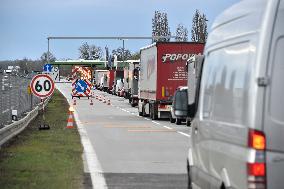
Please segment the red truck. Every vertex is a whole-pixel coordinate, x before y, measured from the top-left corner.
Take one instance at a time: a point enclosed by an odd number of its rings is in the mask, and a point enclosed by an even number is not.
[[[204,45],[203,43],[189,42],[158,42],[151,45],[140,50],[140,66],[139,79],[138,88],[139,86],[138,95],[139,100],[138,107],[138,111],[140,116],[149,116],[153,119],[164,118],[170,118],[170,110],[174,93],[178,87],[187,85],[187,72],[186,63],[189,58],[197,54],[203,54]]]
[[[114,81],[114,76],[115,70],[109,70],[107,74],[107,79],[106,86],[104,86],[104,91],[111,93],[113,87]]]

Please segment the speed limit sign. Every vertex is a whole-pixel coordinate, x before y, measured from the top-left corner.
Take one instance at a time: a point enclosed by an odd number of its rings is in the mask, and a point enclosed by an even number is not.
[[[52,78],[49,75],[45,74],[38,74],[32,78],[31,85],[30,83],[32,93],[36,96],[41,98],[45,98],[51,95],[54,91],[54,82]]]

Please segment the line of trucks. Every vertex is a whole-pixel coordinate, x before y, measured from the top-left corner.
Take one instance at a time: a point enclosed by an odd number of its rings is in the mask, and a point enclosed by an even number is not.
[[[196,55],[200,55],[203,53],[204,45],[203,43],[190,42],[158,42],[141,49],[140,52],[140,60],[131,60],[125,61],[128,63],[126,67],[118,69],[102,70],[95,70],[94,76],[95,86],[98,89],[109,93],[127,98],[132,107],[138,106],[138,111],[140,116],[149,116],[152,120],[167,118],[179,125],[184,120],[186,120],[188,126],[191,121],[186,119],[187,115],[175,115],[175,111],[173,102],[180,104],[180,100],[185,97],[187,103],[187,87],[194,87],[194,85],[187,86],[193,82],[188,82],[188,77],[196,72],[192,69],[192,73],[188,73],[189,66],[188,65],[189,60],[193,60]],[[185,96],[177,94],[175,94],[185,90]]]

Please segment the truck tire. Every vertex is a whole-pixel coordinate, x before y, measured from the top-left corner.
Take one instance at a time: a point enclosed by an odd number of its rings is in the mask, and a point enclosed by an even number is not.
[[[170,114],[170,121],[171,123],[175,123],[176,119],[174,119]]]
[[[176,125],[181,125],[181,119],[177,118],[176,121]]]
[[[151,104],[150,107],[150,116],[152,120],[157,120],[158,118],[158,116],[156,110],[156,104]]]
[[[142,108],[142,116],[145,117],[146,117],[146,114],[144,106]]]
[[[187,119],[186,122],[186,126],[190,127],[191,125],[191,121]]]
[[[142,112],[139,112],[139,116],[143,116]]]

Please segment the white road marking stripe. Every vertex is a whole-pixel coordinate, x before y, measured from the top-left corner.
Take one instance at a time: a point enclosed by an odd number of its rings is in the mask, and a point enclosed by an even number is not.
[[[86,157],[88,167],[91,177],[93,189],[107,189],[106,181],[105,180],[102,169],[97,157],[95,150],[92,145],[89,139],[86,131],[85,128],[82,123],[79,119],[78,115],[76,110],[75,109],[74,116],[75,120],[77,124],[78,129],[80,136],[81,142],[83,146],[84,150],[84,153]],[[73,100],[67,99],[70,106],[71,106]],[[65,94],[58,88],[58,89],[65,97],[66,98]]]
[[[78,130],[80,134],[82,143],[84,148],[84,152],[86,156],[88,167],[89,170],[91,175],[92,183],[94,189],[107,189],[107,187],[105,179],[103,175],[103,172],[100,164],[95,151],[89,139],[86,131],[84,127],[79,119],[77,112],[75,110],[74,115],[74,117],[77,124]],[[77,121],[78,119],[78,123]]]
[[[166,126],[162,126],[165,128],[172,130],[173,128]]]
[[[144,119],[149,121],[151,119],[145,118]]]
[[[191,136],[187,134],[179,131],[176,133],[178,133],[187,137],[189,137]]]
[[[159,125],[161,124],[155,121],[152,121],[152,123]]]

